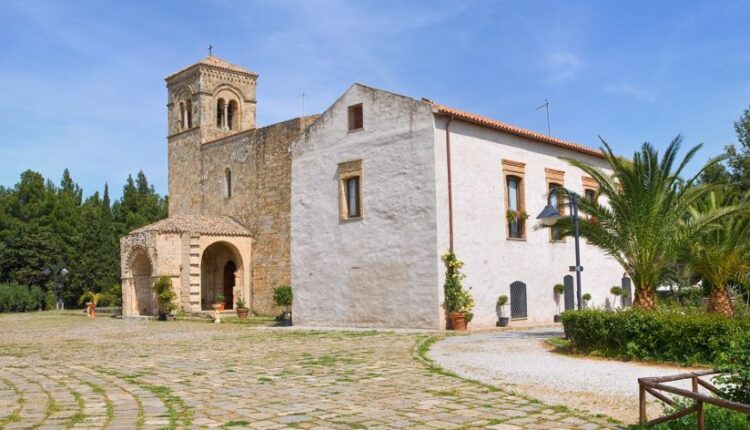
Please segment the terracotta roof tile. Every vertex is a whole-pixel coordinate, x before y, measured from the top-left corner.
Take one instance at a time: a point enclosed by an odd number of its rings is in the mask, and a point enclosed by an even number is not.
[[[237,65],[230,63],[215,56],[209,55],[195,63],[167,76],[164,80],[167,80],[194,67],[202,65],[222,69],[228,71],[235,72],[257,76],[256,73]]]
[[[249,230],[232,218],[228,216],[185,215],[177,215],[156,222],[133,231],[132,233],[157,232],[160,233],[183,233],[183,232],[222,236],[251,236]]]
[[[599,150],[573,142],[563,140],[509,124],[495,119],[450,107],[435,102],[429,99],[423,98],[424,101],[431,104],[436,113],[451,116],[458,119],[478,125],[509,133],[518,136],[523,137],[544,143],[575,151],[596,157],[603,158],[603,153]]]

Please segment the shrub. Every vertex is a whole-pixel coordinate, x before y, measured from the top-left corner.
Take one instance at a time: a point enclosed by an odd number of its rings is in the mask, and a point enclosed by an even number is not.
[[[235,309],[247,309],[246,304],[242,298],[240,296],[236,301]]]
[[[290,285],[286,284],[282,284],[274,289],[273,296],[274,303],[278,306],[283,306],[287,308],[287,309],[292,305],[293,299],[292,289]]]
[[[41,289],[36,286],[30,288],[19,284],[12,283],[10,284],[0,284],[0,312],[22,312],[36,310],[43,306],[44,299],[44,295]]]
[[[57,299],[54,291],[54,287],[50,284],[48,287],[44,297],[44,310],[55,310],[56,308]]]
[[[562,313],[562,320],[566,334],[571,341],[571,349],[578,352],[632,359],[638,359],[692,363],[715,364],[729,348],[733,339],[743,330],[750,328],[750,320],[742,319],[732,319],[717,315],[707,314],[697,314],[685,315],[675,312],[658,312],[630,309],[611,312],[596,310],[587,310]]]
[[[152,288],[156,295],[157,303],[160,313],[169,313],[176,308],[176,304],[174,302],[177,296],[173,289],[172,280],[169,276],[162,276],[157,279]]]
[[[732,340],[730,348],[722,358],[718,369],[725,373],[719,376],[714,379],[727,398],[734,401],[746,404],[750,404],[750,334],[744,333]]]

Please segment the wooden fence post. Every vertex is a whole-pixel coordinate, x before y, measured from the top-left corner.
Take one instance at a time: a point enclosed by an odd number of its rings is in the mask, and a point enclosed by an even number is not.
[[[646,400],[646,394],[645,387],[639,380],[639,420],[641,425],[647,425]]]
[[[697,418],[697,426],[698,430],[705,430],[704,413],[704,406],[703,408],[704,403],[698,399],[697,404],[697,408],[696,412]]]

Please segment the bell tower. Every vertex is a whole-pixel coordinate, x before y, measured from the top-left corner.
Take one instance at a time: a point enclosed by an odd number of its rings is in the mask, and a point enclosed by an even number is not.
[[[256,82],[258,77],[256,73],[213,56],[209,55],[196,63],[166,77],[168,97],[167,108],[168,117],[169,215],[188,214],[198,214],[202,213],[200,154],[201,146],[221,138],[256,128]]]

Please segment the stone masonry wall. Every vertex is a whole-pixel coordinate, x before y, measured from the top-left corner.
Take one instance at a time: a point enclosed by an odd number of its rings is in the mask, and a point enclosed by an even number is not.
[[[200,203],[197,207],[191,204],[190,211],[207,215],[227,215],[235,218],[249,229],[253,238],[253,252],[251,266],[251,306],[253,311],[262,314],[272,314],[280,311],[273,306],[272,293],[274,287],[291,281],[290,254],[291,159],[289,145],[315,117],[295,119],[246,132],[202,145],[199,158],[200,172]],[[226,191],[226,169],[232,173],[232,196],[228,197]],[[185,181],[194,183],[194,177],[199,175],[198,171],[182,171],[176,175],[186,176]]]

